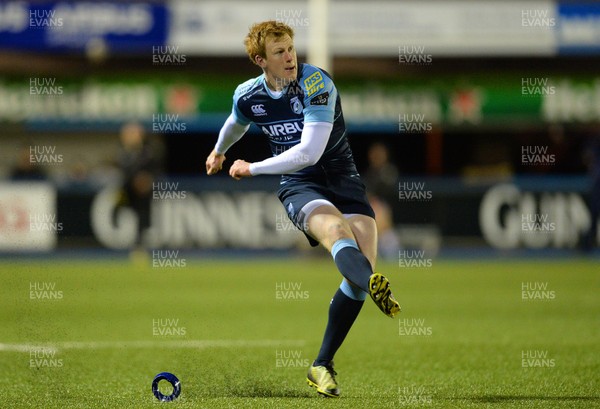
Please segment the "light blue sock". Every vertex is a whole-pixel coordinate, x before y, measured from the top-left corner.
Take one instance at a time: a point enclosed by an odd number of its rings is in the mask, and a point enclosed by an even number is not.
[[[340,285],[340,289],[345,295],[354,300],[359,301],[364,301],[367,296],[366,292],[352,285],[344,278]]]
[[[369,278],[373,273],[371,265],[367,258],[361,253],[356,242],[352,239],[339,239],[333,244],[331,252],[338,269],[346,279],[357,286],[367,293],[369,289]]]

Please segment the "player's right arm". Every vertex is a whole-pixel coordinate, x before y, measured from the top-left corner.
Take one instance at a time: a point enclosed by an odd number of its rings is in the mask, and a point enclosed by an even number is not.
[[[206,169],[208,176],[216,173],[222,169],[222,165],[225,159],[225,152],[245,134],[249,127],[249,124],[243,125],[237,122],[233,112],[225,122],[219,133],[219,136],[216,144],[206,161]]]
[[[206,170],[208,175],[213,175],[222,169],[226,151],[242,137],[248,129],[250,125],[250,121],[243,115],[237,106],[237,102],[241,86],[236,89],[234,96],[234,100],[232,112],[225,122],[219,133],[219,136],[216,144],[206,161]]]

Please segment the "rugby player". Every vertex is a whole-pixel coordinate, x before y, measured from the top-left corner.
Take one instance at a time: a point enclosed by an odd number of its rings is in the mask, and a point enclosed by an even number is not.
[[[230,176],[237,179],[265,174],[282,174],[278,195],[290,219],[305,234],[312,246],[322,245],[330,252],[338,269],[344,278],[330,303],[328,321],[320,350],[307,375],[308,384],[324,396],[339,397],[339,390],[333,366],[333,358],[357,317],[368,294],[383,313],[393,318],[401,309],[392,295],[387,277],[374,271],[377,254],[377,234],[373,211],[367,199],[365,189],[356,168],[348,141],[339,95],[329,74],[316,66],[298,63],[293,41],[294,33],[292,28],[282,22],[266,21],[252,26],[244,41],[247,54],[251,61],[262,69],[263,74],[240,84],[234,92],[232,112],[221,129],[215,147],[206,160],[207,175],[213,175],[222,169],[226,151],[245,134],[251,123],[256,124],[268,138],[273,156],[260,162],[249,163],[241,159],[236,160],[229,169]]]

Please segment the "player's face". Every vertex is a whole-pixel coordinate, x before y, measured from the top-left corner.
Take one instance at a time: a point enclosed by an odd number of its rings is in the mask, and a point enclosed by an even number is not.
[[[292,39],[287,34],[279,38],[268,37],[265,44],[266,57],[260,65],[265,71],[270,88],[281,89],[297,78],[297,60],[296,51]]]

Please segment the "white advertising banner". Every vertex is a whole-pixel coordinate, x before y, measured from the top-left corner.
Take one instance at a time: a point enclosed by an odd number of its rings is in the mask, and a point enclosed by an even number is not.
[[[349,1],[331,1],[329,12],[329,43],[333,55],[363,56],[402,56],[402,50],[413,50],[434,56],[528,55],[550,55],[556,52],[557,7],[554,1],[493,1],[477,2],[469,0],[435,1],[383,1],[371,2]],[[201,2],[183,0],[171,2],[171,31],[167,42],[179,48],[179,52],[197,55],[244,55],[243,39],[252,23],[272,19],[279,20],[293,27],[296,32],[296,44],[299,52],[304,54],[307,46],[307,34],[318,10],[308,10],[306,1],[211,1]]]
[[[350,2],[333,2],[331,41],[333,53],[349,55],[401,55],[410,53],[411,47],[421,54],[436,56],[550,55],[555,51],[555,39],[554,30],[556,9],[553,1],[454,1]]]
[[[55,248],[58,234],[62,229],[62,224],[57,221],[56,206],[56,193],[54,188],[51,184],[31,182],[33,183],[0,183],[0,251],[48,251]]]
[[[230,55],[237,56],[244,55],[244,50],[243,40],[252,24],[267,20],[279,20],[287,23],[295,29],[295,44],[298,52],[305,53],[307,33],[310,23],[306,1],[259,1],[255,2],[241,1],[205,1],[201,2],[184,0],[171,2],[171,15],[170,34],[167,39],[167,43],[177,47],[180,53],[187,53],[195,55]]]

